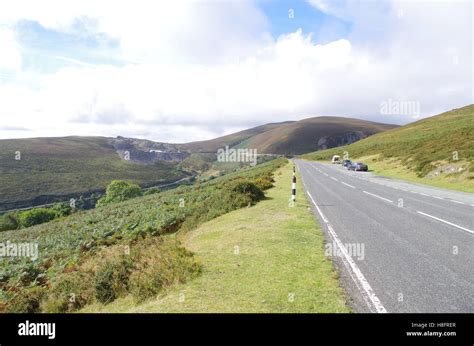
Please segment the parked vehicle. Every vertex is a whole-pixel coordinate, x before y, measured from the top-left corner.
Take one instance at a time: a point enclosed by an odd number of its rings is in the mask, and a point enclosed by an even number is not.
[[[348,168],[352,163],[352,161],[350,160],[343,160],[342,165],[344,167],[348,169]]]
[[[366,164],[359,162],[354,162],[356,163],[352,163],[348,168],[348,170],[359,171],[368,171],[368,166]]]
[[[332,159],[332,163],[334,164],[338,164],[342,163],[340,161],[340,156],[338,155],[334,155]]]

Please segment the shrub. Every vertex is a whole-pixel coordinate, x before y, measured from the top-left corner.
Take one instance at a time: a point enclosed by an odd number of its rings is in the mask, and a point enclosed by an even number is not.
[[[67,216],[71,214],[72,210],[71,206],[67,203],[55,203],[51,209],[52,210],[56,213],[56,217],[63,217]]]
[[[19,213],[19,219],[21,227],[28,227],[46,222],[53,220],[56,216],[56,212],[50,209],[42,208],[37,208],[26,211]]]
[[[92,302],[94,298],[94,292],[91,283],[92,275],[88,273],[76,272],[63,274],[56,279],[47,295],[42,299],[40,307],[42,312],[57,313],[71,312],[81,308],[87,304]]]
[[[134,260],[135,264],[133,272],[130,277],[130,288],[133,295],[137,301],[142,301],[155,296],[165,287],[169,286],[175,283],[183,283],[190,278],[200,273],[201,269],[201,265],[195,261],[193,254],[179,245],[179,243],[169,240],[163,242],[161,239],[154,239],[135,250],[140,254]]]
[[[257,178],[255,181],[255,185],[261,190],[266,190],[274,186],[273,185],[274,179],[269,176],[265,176],[261,178]]]
[[[17,214],[13,213],[7,213],[0,217],[0,231],[14,230],[19,228],[19,221],[17,217]]]
[[[121,180],[113,180],[107,187],[105,196],[98,200],[97,205],[99,207],[103,205],[124,201],[131,198],[137,197],[142,195],[141,189],[138,185],[134,184]]]
[[[132,267],[132,262],[129,256],[123,255],[116,259],[108,261],[96,272],[93,281],[93,286],[95,294],[95,298],[100,302],[106,304],[111,302],[128,290],[128,286],[129,278]]]
[[[241,194],[250,197],[251,201],[256,202],[264,198],[264,193],[256,184],[249,180],[242,178],[238,178],[226,184],[225,190],[232,195]]]
[[[29,288],[23,289],[13,295],[6,306],[6,313],[34,313],[40,311],[40,302],[44,294],[44,288],[37,286]]]

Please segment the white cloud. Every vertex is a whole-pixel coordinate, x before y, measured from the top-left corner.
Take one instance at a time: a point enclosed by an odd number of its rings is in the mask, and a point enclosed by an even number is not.
[[[13,30],[6,29],[2,29],[0,26],[0,73],[3,71],[15,72],[21,70],[21,57],[20,48],[16,42]]]
[[[204,139],[260,123],[289,120],[315,115],[350,115],[399,123],[411,120],[410,116],[381,117],[379,104],[388,99],[419,101],[422,115],[429,115],[472,102],[471,93],[472,44],[471,21],[468,3],[429,3],[387,2],[378,6],[371,2],[337,1],[313,1],[314,6],[353,23],[353,31],[349,36],[323,45],[313,43],[311,36],[299,31],[273,38],[267,33],[268,20],[252,2],[172,2],[166,5],[149,1],[107,1],[93,2],[86,1],[51,1],[48,6],[34,2],[16,2],[5,11],[0,11],[0,22],[11,24],[20,19],[36,20],[46,27],[64,31],[74,31],[74,21],[87,16],[97,21],[90,29],[102,32],[119,40],[122,59],[136,62],[122,67],[78,63],[53,73],[39,77],[38,87],[32,88],[14,83],[0,84],[0,112],[5,129],[0,129],[0,137],[51,135],[124,135],[179,142]],[[4,46],[11,56],[9,65],[19,70],[21,63],[18,47],[14,40],[2,40],[0,31],[0,52]],[[29,128],[29,132],[14,129]]]

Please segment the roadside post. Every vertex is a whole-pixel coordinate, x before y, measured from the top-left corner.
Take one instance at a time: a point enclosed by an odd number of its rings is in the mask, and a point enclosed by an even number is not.
[[[293,203],[295,202],[296,198],[296,173],[295,166],[293,166],[293,170],[292,185],[292,195],[291,199]]]

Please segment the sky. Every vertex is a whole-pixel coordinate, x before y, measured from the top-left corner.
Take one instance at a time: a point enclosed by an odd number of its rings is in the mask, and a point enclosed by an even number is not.
[[[344,116],[389,123],[404,124],[473,103],[473,5],[472,1],[434,0],[430,1],[280,0],[200,0],[196,1],[112,0],[16,0],[0,4],[0,138],[16,138],[77,135],[124,136],[179,143],[213,138],[265,123],[300,119],[316,116]]]

